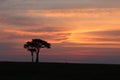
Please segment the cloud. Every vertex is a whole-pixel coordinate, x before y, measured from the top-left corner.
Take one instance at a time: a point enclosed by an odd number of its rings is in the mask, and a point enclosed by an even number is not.
[[[18,26],[16,27],[22,28],[23,26],[23,28],[27,27],[31,28],[36,27],[47,27],[49,30],[52,29],[48,27],[59,27],[63,28],[67,27],[68,29],[68,27],[73,29],[73,26],[80,28],[82,28],[84,26],[90,27],[101,26],[99,27],[108,26],[118,26],[119,24],[118,25],[119,18],[115,18],[118,17],[120,12],[119,9],[113,8],[100,8],[102,9],[96,8],[89,8],[85,9],[57,9],[47,10],[49,9],[45,10],[29,10],[13,13],[15,14],[1,14],[0,17],[0,24],[14,27]],[[111,16],[112,14],[112,18]]]
[[[6,33],[7,32],[12,33],[11,35],[14,33],[19,34],[21,36],[29,36],[28,39],[30,38],[39,37],[47,39],[49,38],[49,39],[53,37],[54,38],[50,40],[53,42],[54,41],[56,42],[57,40],[61,42],[62,41],[66,40],[69,42],[78,42],[76,43],[85,42],[91,42],[92,44],[92,40],[99,41],[99,42],[106,41],[110,41],[112,42],[119,41],[119,38],[115,40],[116,39],[111,38],[111,37],[119,35],[119,31],[105,32],[99,32],[101,30],[113,30],[113,26],[117,24],[119,19],[116,19],[117,16],[119,16],[119,9],[113,8],[89,8],[87,9],[61,9],[43,10],[29,10],[25,11],[22,13],[17,13],[14,15],[1,15],[1,17],[0,21],[2,25],[10,26],[11,28],[7,29]],[[119,29],[119,26],[116,26],[117,29]],[[107,37],[104,39],[103,35]],[[110,26],[105,26],[107,25],[112,25]],[[110,16],[113,15],[112,17]],[[112,20],[107,20],[110,19]],[[67,14],[67,18],[66,16]],[[97,32],[95,32],[96,30]],[[54,34],[55,36],[53,36]]]
[[[116,36],[120,37],[120,30],[110,30],[108,31],[98,31],[88,32],[87,34],[97,35],[102,36],[109,36],[118,37]]]
[[[34,38],[41,38],[49,41],[54,43],[58,42],[56,43],[60,42],[65,41],[69,38],[67,37],[71,35],[71,33],[67,33],[57,32],[59,33],[55,32],[39,32],[41,31],[37,32],[30,32],[18,30],[12,30],[8,29],[10,30],[4,30],[4,31],[7,36],[4,38],[14,41],[17,39],[20,40],[22,39],[22,41],[25,40],[23,41],[28,40]]]
[[[23,16],[25,17],[21,16],[14,16],[4,15],[0,15],[0,24],[7,25],[21,26],[27,26],[25,27],[30,26],[40,25],[42,23],[39,22],[38,24],[37,21],[33,18],[27,17]],[[30,24],[31,23],[33,24]]]
[[[1,0],[0,3],[0,14],[15,15],[13,14],[18,13],[28,10],[43,10],[58,9],[74,9],[89,8],[120,8],[120,3],[119,5],[120,1],[118,0],[108,0],[110,1],[106,0],[102,1],[104,0],[39,0],[41,1],[35,0],[16,0],[18,1],[14,0]]]
[[[120,40],[120,32],[119,34],[120,30],[119,29],[117,30],[106,30],[94,31],[82,33],[78,33],[82,35],[91,36],[89,37],[84,37],[83,41],[84,40],[91,41],[95,41],[94,44],[95,42],[97,43],[101,42],[99,43],[113,43],[120,44],[119,42]]]
[[[88,8],[92,7],[96,8],[94,7],[107,8],[105,7],[109,8],[107,7],[115,8],[119,8],[120,6],[119,4],[120,2],[119,0],[113,0],[115,1],[111,0],[39,0],[41,1],[36,0],[32,1],[34,0],[17,0],[19,1],[13,0],[5,0],[3,4],[1,5],[0,9],[5,10],[10,10],[8,11],[13,10],[19,10],[17,9],[21,10],[36,9],[57,9],[72,8]],[[3,0],[0,1],[3,2]]]
[[[42,17],[46,17],[55,18],[53,17],[58,18],[70,18],[85,17],[92,17],[90,16],[94,17],[107,16],[111,14],[111,12],[113,12],[118,13],[119,9],[115,8],[82,8],[78,9],[57,9],[43,10],[28,10],[22,14],[20,15],[25,15],[31,17],[29,16],[39,17],[44,16]]]
[[[104,42],[109,42],[113,43],[111,42],[118,43],[119,45],[120,37],[119,38],[109,37],[105,38],[103,37],[99,38],[101,37],[97,38],[92,38],[92,40]]]
[[[80,23],[81,21],[81,24],[85,22],[85,23],[87,22],[92,23],[90,22],[95,23],[97,23],[94,25],[99,24],[100,26],[100,21],[105,24],[105,23],[108,24],[108,23],[111,24],[113,23],[113,20],[118,21],[119,19],[115,17],[118,17],[120,12],[119,9],[115,8],[82,8],[80,9],[52,9],[48,10],[50,9],[42,10],[25,10],[11,14],[10,13],[6,14],[1,14],[0,16],[0,20],[1,24],[15,25],[22,26],[48,26],[46,27],[51,26],[54,24],[57,25],[58,23],[65,24],[66,24],[67,20],[69,22]],[[118,22],[117,25],[119,25]],[[112,18],[111,16],[112,14]],[[101,17],[102,15],[102,19]]]
[[[40,27],[29,29],[31,28],[27,29],[29,28],[25,29],[24,30],[24,31],[31,32],[45,32],[54,33],[52,32],[57,33],[61,32],[59,33],[64,32],[62,33],[68,32],[72,29],[74,28],[63,27],[61,26],[54,26],[54,24],[52,28],[52,26],[48,27],[44,26],[45,27]]]

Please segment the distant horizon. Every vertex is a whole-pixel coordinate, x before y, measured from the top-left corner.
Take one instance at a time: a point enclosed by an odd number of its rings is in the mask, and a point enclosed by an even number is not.
[[[66,56],[68,55],[64,56],[54,56],[56,55],[52,56],[54,55],[48,56],[44,55],[40,55],[40,59],[39,62],[43,62],[56,63],[74,63],[83,64],[81,63],[90,64],[88,63],[93,64],[120,64],[119,62],[120,58],[119,59],[120,56],[114,56],[110,55],[112,56],[108,56],[106,55],[107,56],[102,55],[96,56],[98,55],[86,55],[88,56],[84,55],[82,55],[76,56],[78,55],[74,56]],[[6,58],[5,60],[5,56],[4,59],[1,59],[0,58],[0,62],[31,62],[31,56],[29,55],[25,56],[21,55],[22,56],[12,56],[6,57],[7,59]]]

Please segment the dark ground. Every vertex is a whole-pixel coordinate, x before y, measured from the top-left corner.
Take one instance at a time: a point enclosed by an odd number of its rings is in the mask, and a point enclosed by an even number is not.
[[[34,63],[22,62],[0,62],[0,80],[7,80],[5,79],[10,80],[120,80],[120,65],[104,64],[81,64],[59,63],[36,63],[38,64]]]

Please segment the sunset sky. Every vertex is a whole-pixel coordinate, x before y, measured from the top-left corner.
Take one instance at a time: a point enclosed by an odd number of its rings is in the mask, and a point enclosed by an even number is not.
[[[31,61],[31,57],[29,52],[23,48],[24,43],[27,41],[31,41],[31,39],[35,38],[39,38],[47,41],[52,44],[52,48],[50,49],[42,49],[40,55],[40,62],[62,62],[83,63],[105,63],[120,64],[120,0],[0,0],[0,61]]]

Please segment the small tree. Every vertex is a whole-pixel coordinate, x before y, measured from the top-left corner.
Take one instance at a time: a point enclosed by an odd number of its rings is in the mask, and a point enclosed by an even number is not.
[[[31,42],[27,42],[24,44],[24,48],[31,52],[32,59],[32,63],[34,59],[33,58],[33,54],[35,51],[36,55],[36,63],[40,62],[39,61],[39,53],[41,48],[51,48],[51,47],[50,43],[47,42],[43,40],[39,39],[32,39],[32,41]]]
[[[34,44],[31,42],[27,42],[24,44],[24,48],[31,52],[32,60],[33,63],[34,61],[33,55],[35,51],[36,53],[36,49],[34,48]]]

